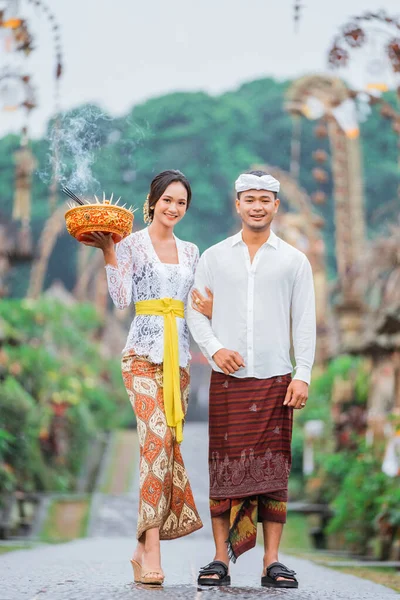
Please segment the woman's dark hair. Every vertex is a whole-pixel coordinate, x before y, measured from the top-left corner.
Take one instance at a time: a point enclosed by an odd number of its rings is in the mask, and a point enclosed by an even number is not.
[[[261,170],[254,170],[252,171],[245,172],[248,174],[253,175],[260,177],[261,177],[269,174],[265,171]],[[240,194],[243,192],[239,192],[237,193],[237,197],[238,201],[240,198]],[[277,197],[277,192],[271,192],[274,194],[275,200]]]
[[[189,208],[192,194],[191,187],[186,177],[178,170],[167,170],[158,174],[152,181],[150,186],[150,190],[148,198],[148,204],[150,213],[150,217],[152,217],[152,213],[156,204],[169,185],[174,182],[181,182],[187,191],[187,209]]]

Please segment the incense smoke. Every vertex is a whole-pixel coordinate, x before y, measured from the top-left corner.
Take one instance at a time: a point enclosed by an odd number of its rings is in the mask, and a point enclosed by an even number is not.
[[[99,152],[108,146],[120,145],[118,156],[124,155],[124,163],[130,164],[133,172],[134,158],[134,152],[137,146],[147,135],[148,131],[138,127],[133,127],[135,139],[128,139],[120,140],[122,132],[128,124],[132,130],[132,124],[129,117],[125,119],[113,119],[100,110],[97,106],[88,105],[61,115],[58,120],[53,120],[48,138],[49,142],[48,168],[38,173],[43,182],[49,183],[54,172],[59,186],[66,186],[79,195],[100,193],[104,188],[92,172]]]
[[[54,122],[50,137],[51,160],[56,170],[56,178],[60,185],[67,185],[73,190],[81,193],[99,191],[99,182],[92,174],[92,166],[95,161],[95,154],[102,144],[101,132],[104,128],[105,121],[111,121],[111,119],[96,107],[88,106],[61,115],[58,122]]]

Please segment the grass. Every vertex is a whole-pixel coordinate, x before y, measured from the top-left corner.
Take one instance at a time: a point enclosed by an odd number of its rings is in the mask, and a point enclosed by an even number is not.
[[[300,514],[289,513],[287,517],[287,522],[284,528],[280,549],[285,553],[289,553],[293,550],[310,550],[312,546],[308,530],[309,530],[309,526],[307,518]]]
[[[398,592],[400,592],[400,573],[393,568],[377,567],[336,567],[336,570],[362,578],[367,579],[376,583],[389,587]]]
[[[28,550],[34,548],[35,546],[34,544],[18,545],[11,544],[9,545],[0,545],[0,555],[19,550]]]
[[[54,500],[49,509],[43,529],[40,535],[41,542],[54,543],[66,542],[78,538],[85,537],[88,523],[90,502],[88,497],[77,499],[64,499]]]

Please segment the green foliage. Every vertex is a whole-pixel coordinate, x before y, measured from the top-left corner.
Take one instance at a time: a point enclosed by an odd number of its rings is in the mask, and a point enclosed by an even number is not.
[[[400,528],[400,488],[397,477],[393,479],[387,487],[384,494],[379,497],[380,513],[377,517],[382,516],[391,526]]]
[[[387,489],[390,480],[381,470],[381,460],[369,449],[365,449],[350,461],[347,460],[347,473],[341,483],[340,490],[332,504],[335,514],[327,529],[328,533],[342,532],[345,539],[355,551],[366,554],[368,541],[374,535],[374,522],[382,503],[381,497]]]
[[[293,427],[291,448],[292,450],[292,463],[291,472],[292,476],[296,476],[302,479],[303,471],[303,452],[304,436],[302,427],[297,423],[297,417]]]
[[[291,473],[298,477],[302,478],[303,464],[303,450],[304,438],[303,427],[306,422],[312,420],[322,420],[325,427],[324,440],[331,439],[332,424],[331,419],[331,399],[334,382],[337,377],[346,380],[350,379],[354,381],[355,391],[355,403],[365,403],[367,398],[369,382],[369,377],[366,365],[366,361],[362,358],[348,355],[341,355],[331,360],[324,371],[314,376],[310,386],[307,404],[307,410],[295,412],[292,442],[292,468]],[[346,462],[343,463],[343,457],[338,457],[330,454],[331,448],[326,446],[322,448],[320,443],[315,442],[317,467],[322,460],[323,464],[318,475],[318,480],[321,487],[318,491],[309,486],[308,492],[316,502],[330,502],[334,496],[330,492],[332,488],[330,482],[325,482],[325,470],[338,484],[342,479],[344,474],[340,472],[340,468],[346,468]]]
[[[101,323],[93,307],[86,305],[67,307],[48,299],[34,301],[3,300],[0,304],[0,318],[11,328],[19,333],[19,342],[5,343],[0,352],[0,420],[4,427],[0,432],[0,491],[14,488],[65,491],[73,489],[75,480],[80,471],[89,443],[96,431],[118,427],[132,422],[133,415],[121,377],[119,360],[104,360],[96,341]]]
[[[0,383],[1,411],[1,422],[5,425],[9,438],[8,445],[3,451],[3,459],[15,477],[15,484],[20,489],[31,490],[36,488],[43,489],[49,482],[43,457],[40,450],[39,438],[40,418],[34,399],[13,377],[9,376]]]
[[[15,487],[16,483],[16,479],[12,469],[10,465],[5,462],[5,455],[12,451],[12,446],[11,442],[15,440],[14,436],[4,429],[0,428],[0,490],[7,492],[11,492]]]
[[[318,419],[322,420],[329,425],[331,421],[330,415],[331,403],[331,397],[335,379],[350,380],[354,381],[354,402],[363,404],[366,402],[369,388],[369,374],[366,360],[362,357],[346,355],[339,355],[330,361],[325,370],[320,374],[313,378],[310,386],[309,397],[307,404],[307,411],[302,411],[298,416],[299,422],[302,423],[307,420]]]
[[[382,449],[365,447],[364,440],[354,434],[353,446],[333,452],[331,412],[331,399],[335,381],[351,381],[353,385],[353,395],[348,406],[356,404],[365,405],[368,395],[370,373],[367,361],[361,357],[342,355],[332,360],[324,371],[313,379],[306,411],[300,413],[297,420],[300,424],[310,419],[322,419],[325,424],[324,440],[315,443],[315,456],[316,466],[315,473],[307,479],[305,488],[308,501],[330,504],[334,511],[334,516],[328,525],[327,533],[342,535],[347,548],[364,555],[371,539],[376,533],[378,516],[382,516],[387,522],[396,527],[400,525],[399,497],[398,485],[382,472]]]

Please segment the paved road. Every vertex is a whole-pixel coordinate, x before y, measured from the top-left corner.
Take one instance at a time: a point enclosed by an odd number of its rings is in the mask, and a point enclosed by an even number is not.
[[[258,547],[242,556],[236,565],[232,566],[232,588],[198,590],[196,580],[198,568],[212,558],[211,528],[208,514],[206,448],[206,426],[197,424],[188,424],[186,431],[183,452],[198,505],[205,527],[187,538],[163,543],[163,566],[167,576],[163,589],[144,589],[133,584],[129,558],[133,548],[134,516],[136,501],[134,496],[130,494],[124,497],[97,497],[96,514],[92,522],[91,537],[62,545],[42,546],[32,550],[14,552],[0,557],[0,600],[133,600],[146,598],[162,600],[177,599],[212,600],[232,597],[242,600],[263,597],[291,600],[385,600],[399,595],[385,587],[322,567],[305,560],[282,556],[282,560],[297,571],[301,589],[282,591],[270,590],[260,587],[262,548]]]

